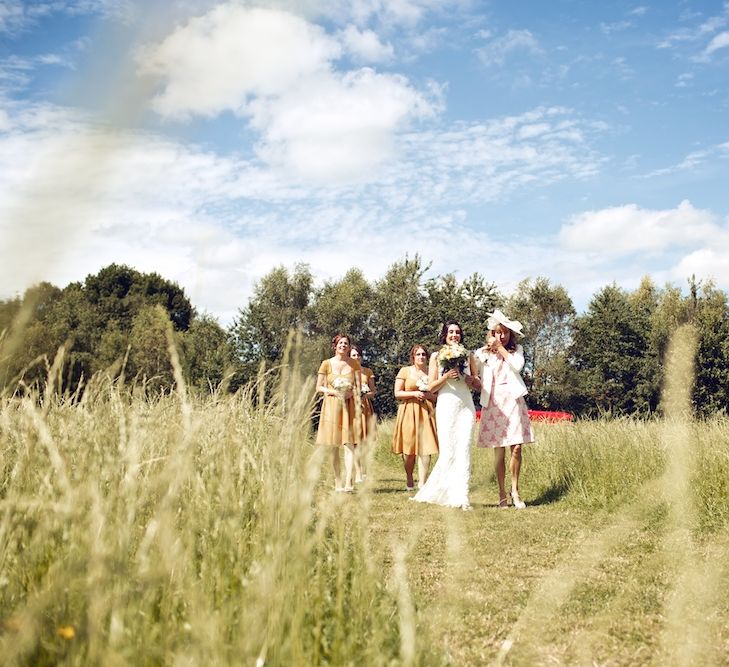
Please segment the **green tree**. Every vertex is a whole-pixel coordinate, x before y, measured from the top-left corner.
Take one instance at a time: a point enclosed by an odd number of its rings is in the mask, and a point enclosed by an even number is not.
[[[349,270],[341,280],[326,282],[322,288],[316,291],[311,308],[312,333],[316,339],[315,343],[316,357],[323,357],[331,354],[330,343],[332,336],[340,332],[350,334],[353,344],[359,344],[368,354],[372,341],[372,333],[370,324],[372,308],[373,289],[359,269],[354,268]]]
[[[130,330],[132,321],[141,308],[156,304],[165,309],[175,329],[179,331],[186,331],[194,316],[194,310],[183,290],[175,283],[163,278],[156,273],[143,273],[124,265],[111,264],[94,275],[87,276],[83,288],[86,297],[105,321],[115,320],[123,330]]]
[[[170,388],[174,383],[174,375],[169,351],[168,330],[171,330],[171,322],[165,309],[158,304],[141,307],[134,318],[130,334],[130,347],[128,375],[139,381],[148,393],[155,394],[161,390]]]
[[[313,277],[308,266],[304,264],[297,264],[292,274],[283,266],[275,268],[255,284],[252,296],[246,306],[240,309],[229,330],[232,347],[240,363],[241,370],[234,380],[233,388],[255,377],[261,363],[274,364],[282,360],[290,330],[300,330],[307,336],[311,331],[311,300],[313,296]]]
[[[570,404],[571,392],[567,376],[568,372],[567,356],[572,337],[576,312],[567,291],[561,286],[551,284],[547,278],[539,277],[534,280],[526,279],[519,283],[514,293],[508,300],[505,306],[508,316],[524,323],[524,336],[520,340],[525,352],[524,380],[529,390],[528,400],[530,405],[543,409],[563,409]]]
[[[571,347],[572,377],[575,393],[573,409],[584,414],[610,413],[615,414],[629,414],[644,407],[641,396],[634,389],[639,382],[648,344],[646,326],[637,320],[628,293],[613,284],[602,289],[592,299],[586,312],[576,319],[573,342]]]
[[[662,381],[662,370],[661,361],[662,357],[661,338],[656,328],[657,316],[660,300],[660,291],[649,277],[644,277],[636,290],[629,295],[629,301],[633,314],[634,327],[641,332],[644,343],[644,352],[634,380],[634,385],[630,388],[633,398],[634,405],[633,410],[641,412],[653,412],[658,406]]]
[[[695,326],[698,337],[698,346],[696,360],[696,376],[693,394],[694,407],[699,415],[706,416],[719,412],[726,413],[729,408],[729,310],[726,293],[716,288],[712,281],[697,284],[693,279],[690,284],[691,292],[688,305],[689,319]]]
[[[420,257],[416,254],[412,259],[407,258],[391,265],[382,279],[375,283],[371,317],[372,339],[370,350],[371,366],[375,374],[378,390],[374,402],[379,416],[392,415],[397,407],[393,394],[394,380],[400,367],[409,363],[408,353],[413,344],[422,343],[432,348],[437,341],[438,330],[435,317],[429,307],[429,302],[424,288],[423,277],[430,266],[424,266]]]
[[[434,325],[439,328],[447,319],[454,319],[459,322],[463,330],[467,346],[474,349],[484,343],[487,327],[488,313],[500,304],[501,299],[493,283],[488,283],[476,272],[460,283],[452,272],[445,275],[430,279],[425,284],[425,290],[428,298],[430,315]]]
[[[193,320],[187,332],[181,335],[182,354],[187,378],[190,385],[204,391],[224,384],[232,378],[236,370],[234,355],[227,333],[212,316],[205,314]]]

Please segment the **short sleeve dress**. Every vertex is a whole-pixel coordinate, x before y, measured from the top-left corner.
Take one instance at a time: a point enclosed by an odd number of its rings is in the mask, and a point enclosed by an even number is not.
[[[355,445],[361,440],[361,412],[359,399],[354,396],[346,400],[337,395],[329,394],[323,396],[316,442],[318,445],[339,446],[346,444]],[[326,359],[320,366],[318,373],[326,376],[328,388],[334,389],[334,382],[338,377],[349,381],[354,387],[355,381],[355,373],[362,371],[358,361],[352,361],[343,374],[337,374],[332,371],[331,359]]]
[[[392,451],[397,454],[412,455],[429,455],[438,453],[438,442],[435,419],[435,412],[433,404],[427,400],[420,401],[415,398],[408,398],[399,401],[397,416],[393,436]],[[412,367],[404,367],[398,372],[397,379],[404,380],[404,391],[417,391],[417,377]]]
[[[369,394],[362,394],[361,401],[361,424],[362,440],[368,439],[373,440],[376,436],[376,417],[372,399]],[[373,371],[368,368],[362,367],[361,372],[361,382],[363,388],[369,385],[369,379],[374,377]]]

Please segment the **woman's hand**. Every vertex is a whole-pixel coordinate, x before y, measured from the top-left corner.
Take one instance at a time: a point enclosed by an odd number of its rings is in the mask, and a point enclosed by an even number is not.
[[[345,392],[344,396],[344,400],[348,400],[353,398],[354,394],[352,390]]]
[[[482,388],[482,384],[479,378],[471,376],[466,376],[465,380],[470,389],[474,391],[478,391]]]
[[[461,376],[460,375],[459,371],[454,368],[452,368],[447,371],[443,373],[442,377],[448,379],[457,379]]]
[[[421,401],[425,399],[425,392],[418,390],[412,393],[414,393],[414,398],[415,398],[419,401]]]

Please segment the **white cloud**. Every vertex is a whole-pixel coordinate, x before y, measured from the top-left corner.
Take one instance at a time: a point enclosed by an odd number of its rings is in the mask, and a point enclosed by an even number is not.
[[[410,120],[434,115],[439,100],[415,90],[404,76],[378,73],[368,68],[338,72],[332,64],[343,53],[343,46],[321,28],[285,11],[222,5],[202,17],[192,19],[155,47],[147,47],[139,53],[141,71],[159,76],[164,86],[154,101],[154,108],[165,117],[184,117],[191,114],[212,116],[229,109],[248,119],[251,127],[259,133],[258,155],[293,178],[322,182],[368,178],[374,167],[390,156],[394,133]],[[341,33],[348,48],[369,49],[369,56],[382,56],[386,51],[372,32],[352,30]]]
[[[145,48],[139,54],[140,72],[160,77],[164,88],[154,99],[154,109],[163,116],[182,117],[192,114],[212,116],[226,110],[244,112],[249,96],[266,96],[280,94],[305,77],[330,70],[330,60],[340,57],[342,47],[319,27],[287,12],[258,8],[248,9],[231,3],[217,7],[204,16],[191,19],[186,25],[177,29],[159,44]]]
[[[545,187],[558,180],[590,177],[600,166],[585,142],[591,127],[581,125],[567,109],[540,108],[518,116],[396,136],[396,156],[366,184],[293,185],[280,173],[235,157],[223,158],[194,146],[185,146],[150,134],[94,129],[62,109],[46,106],[8,109],[5,134],[0,135],[0,237],[6,240],[0,265],[1,299],[43,279],[62,285],[77,280],[111,262],[127,263],[143,271],[157,271],[183,285],[195,304],[228,321],[249,296],[253,282],[278,264],[308,261],[319,278],[338,277],[357,262],[373,280],[408,251],[430,258],[445,236],[458,240],[456,250],[433,259],[436,272],[483,270],[483,257],[493,250],[488,230],[475,230],[463,207],[504,199],[525,187]],[[493,265],[509,265],[501,247]],[[373,72],[370,79],[352,85],[380,85]],[[290,134],[299,121],[293,118],[281,132]],[[515,283],[525,269],[518,262],[513,269]],[[581,130],[568,137],[563,134],[570,126]],[[353,251],[353,229],[358,240]]]
[[[347,51],[360,61],[369,63],[386,62],[393,58],[394,52],[392,45],[388,43],[383,44],[376,33],[371,30],[361,30],[350,24],[342,33],[342,40]]]
[[[646,179],[663,176],[683,171],[689,171],[697,168],[704,164],[712,158],[721,159],[725,159],[728,157],[726,153],[726,143],[690,152],[679,162],[673,165],[653,170],[638,177]]]
[[[499,66],[503,65],[507,58],[515,54],[524,53],[535,55],[541,54],[542,52],[537,40],[529,30],[509,30],[506,34],[501,37],[493,39],[483,46],[476,50],[477,55],[484,65],[491,66]]]
[[[20,0],[0,0],[0,33],[18,34],[41,19],[57,14],[69,14],[73,15],[88,14],[98,14],[120,18],[128,17],[131,11],[132,0],[35,0],[31,2],[24,2]]]
[[[681,88],[686,87],[693,81],[694,77],[694,73],[683,73],[678,76],[675,85],[676,87]]]
[[[630,16],[642,16],[646,14],[647,14],[649,8],[646,6],[638,6],[628,12],[629,17]]]
[[[704,38],[708,35],[717,31],[729,23],[729,3],[724,2],[721,12],[704,20],[694,27],[687,27],[676,30],[671,33],[657,44],[657,48],[672,48],[675,44],[686,43],[691,43]],[[691,14],[688,18],[701,18],[702,14]]]
[[[729,287],[729,244],[725,242],[723,247],[717,248],[713,247],[699,249],[683,257],[676,266],[672,268],[670,274],[673,280],[684,280],[690,276],[694,276],[698,279],[713,279],[721,287]]]
[[[632,204],[585,212],[573,216],[561,229],[559,235],[560,240],[566,249],[591,253],[605,257],[625,255],[638,252],[657,253],[674,247],[683,248],[702,245],[719,231],[713,215],[708,211],[697,209],[688,201],[684,200],[675,209],[663,210],[644,209]]]
[[[367,68],[341,76],[330,76],[311,79],[274,99],[259,99],[251,104],[252,126],[259,130],[263,138],[258,152],[266,161],[287,171],[294,177],[321,182],[342,181],[365,177],[392,152],[392,133],[408,117],[423,117],[433,114],[433,108],[426,98],[410,87],[401,76],[379,74]]]
[[[603,33],[609,36],[612,32],[620,32],[633,27],[633,22],[626,20],[621,21],[608,24],[604,23],[600,23],[600,27]]]
[[[708,61],[714,52],[729,46],[729,31],[724,31],[713,37],[711,41],[697,59],[703,61]]]

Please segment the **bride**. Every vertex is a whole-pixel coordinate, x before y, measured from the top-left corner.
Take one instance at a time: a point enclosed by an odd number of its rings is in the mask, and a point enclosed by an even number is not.
[[[431,354],[429,369],[429,391],[437,392],[436,415],[436,425],[439,444],[439,456],[428,480],[412,499],[416,501],[461,508],[465,510],[471,509],[468,497],[470,469],[470,451],[472,432],[475,421],[475,412],[471,391],[480,391],[481,383],[477,376],[475,357],[464,349],[465,356],[460,367],[448,367],[448,363],[441,360],[438,352]],[[458,321],[450,320],[443,325],[440,336],[440,342],[444,351],[463,344],[463,333]]]

